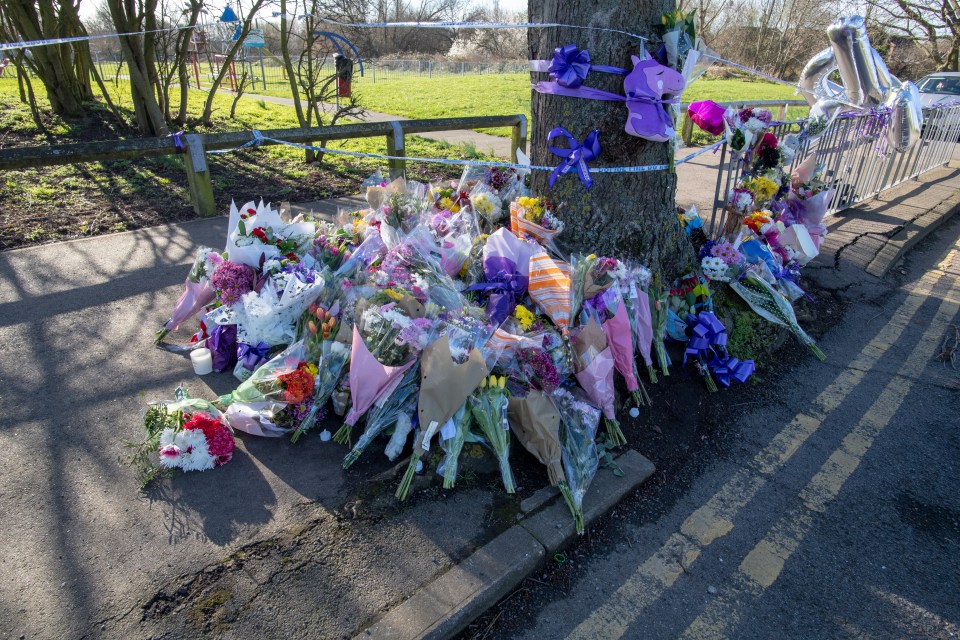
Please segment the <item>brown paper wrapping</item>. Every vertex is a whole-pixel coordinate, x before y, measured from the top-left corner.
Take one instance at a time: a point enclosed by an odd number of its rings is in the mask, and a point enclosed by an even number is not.
[[[606,335],[602,328],[595,318],[591,317],[587,323],[573,341],[572,346],[574,354],[575,365],[577,371],[584,369],[594,358],[608,346]]]
[[[421,360],[421,380],[418,410],[421,433],[425,434],[430,428],[431,423],[437,422],[437,429],[447,422],[480,384],[488,372],[483,356],[477,349],[472,349],[468,361],[461,365],[455,364],[450,353],[449,337],[445,335],[423,349]]]
[[[561,459],[561,448],[559,436],[559,412],[549,397],[538,390],[531,390],[525,398],[509,398],[508,417],[513,432],[524,447],[546,467],[550,483],[555,486],[565,479]]]

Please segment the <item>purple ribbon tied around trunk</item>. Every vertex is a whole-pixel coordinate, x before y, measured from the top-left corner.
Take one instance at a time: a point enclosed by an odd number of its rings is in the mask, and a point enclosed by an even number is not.
[[[242,342],[238,342],[238,359],[242,361],[242,366],[250,371],[255,371],[258,366],[266,361],[270,346],[261,341],[255,346]]]
[[[628,71],[622,68],[613,66],[592,64],[589,51],[585,49],[580,51],[575,44],[569,44],[555,49],[546,70],[560,86],[574,88],[581,87],[591,71],[597,71],[621,75],[627,75]],[[531,66],[533,70],[540,71],[544,70],[544,64],[548,61],[532,61]]]
[[[601,151],[599,140],[599,130],[592,130],[585,139],[583,145],[579,144],[575,137],[562,127],[557,127],[550,131],[547,137],[548,149],[557,156],[564,159],[556,168],[551,176],[549,183],[550,189],[554,187],[556,180],[561,176],[575,170],[580,179],[588,190],[592,185],[593,180],[587,163],[596,159]],[[550,146],[550,141],[558,137],[563,137],[567,139],[569,147],[565,148]]]
[[[722,384],[727,387],[731,386],[732,381],[736,381],[742,384],[746,382],[755,370],[755,365],[753,360],[742,361],[735,357],[725,353],[722,355],[715,355],[713,359],[709,362],[709,367],[714,377]]]
[[[690,338],[684,356],[685,365],[689,356],[702,361],[716,349],[720,353],[726,354],[727,334],[724,326],[713,312],[702,311],[698,315],[688,314],[687,319]]]

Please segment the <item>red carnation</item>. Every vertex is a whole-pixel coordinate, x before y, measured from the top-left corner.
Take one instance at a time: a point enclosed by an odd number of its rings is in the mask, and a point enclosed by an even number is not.
[[[221,466],[231,460],[235,445],[234,440],[229,428],[220,420],[203,413],[194,413],[184,425],[184,430],[200,429],[204,434],[210,455],[215,458],[215,466]]]

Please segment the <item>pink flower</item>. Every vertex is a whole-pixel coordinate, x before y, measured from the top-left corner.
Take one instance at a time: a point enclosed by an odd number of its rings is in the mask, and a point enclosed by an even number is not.
[[[180,457],[182,453],[181,449],[175,445],[170,444],[160,448],[159,453],[162,458],[170,459],[174,459]]]

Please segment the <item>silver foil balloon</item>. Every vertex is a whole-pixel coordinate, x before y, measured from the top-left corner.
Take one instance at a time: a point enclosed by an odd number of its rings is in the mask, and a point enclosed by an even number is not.
[[[834,53],[837,65],[848,100],[853,104],[868,107],[878,106],[884,102],[886,87],[881,87],[880,78],[875,59],[875,53],[870,44],[864,19],[860,15],[837,19],[827,30],[827,35]]]
[[[803,95],[810,105],[814,106],[819,100],[845,98],[843,87],[829,80],[829,75],[837,69],[835,53],[831,47],[827,47],[813,56],[801,72],[798,84]]]
[[[888,142],[893,149],[900,152],[906,151],[915,145],[919,138],[922,130],[923,120],[921,101],[919,91],[913,83],[908,81],[903,83],[898,87],[892,88],[888,91],[884,105],[891,110],[889,127],[887,133]]]

